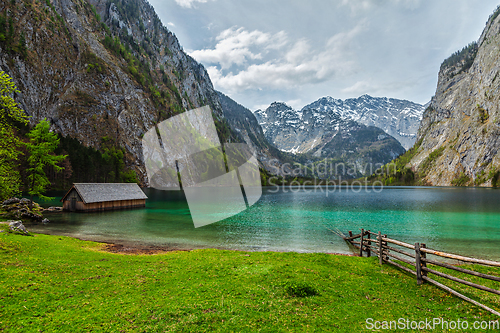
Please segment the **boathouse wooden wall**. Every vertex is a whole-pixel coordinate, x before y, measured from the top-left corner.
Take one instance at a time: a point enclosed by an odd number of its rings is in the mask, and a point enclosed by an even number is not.
[[[102,201],[98,202],[85,203],[82,199],[77,190],[73,187],[69,192],[63,199],[63,211],[89,212],[104,211],[137,208],[145,207],[146,203],[146,199],[141,198],[137,199],[117,200]],[[72,208],[72,203],[73,199],[75,202]]]
[[[76,204],[75,211],[86,212],[101,211],[114,210],[134,208],[138,208],[145,207],[146,203],[145,199],[126,200],[116,201],[101,202],[91,203],[87,204],[77,198]],[[71,199],[63,201],[63,210],[67,211],[71,211]]]

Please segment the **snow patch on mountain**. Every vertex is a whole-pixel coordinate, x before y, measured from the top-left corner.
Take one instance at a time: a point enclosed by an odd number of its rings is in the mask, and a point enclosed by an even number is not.
[[[381,97],[372,97],[368,95],[364,95],[357,98],[342,100],[327,96],[305,106],[300,110],[294,110],[284,103],[277,102],[273,103],[265,110],[258,110],[254,113],[267,138],[281,150],[296,153],[304,153],[314,148],[322,141],[318,139],[328,133],[333,133],[339,131],[339,125],[344,122],[354,121],[364,125],[378,127],[399,141],[404,148],[408,149],[413,146],[425,107],[419,104],[410,101]]]

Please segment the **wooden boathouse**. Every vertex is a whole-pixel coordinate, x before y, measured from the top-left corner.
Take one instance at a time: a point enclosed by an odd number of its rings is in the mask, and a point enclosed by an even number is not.
[[[136,183],[75,183],[62,199],[64,211],[79,212],[86,212],[125,209],[145,207],[147,197]]]

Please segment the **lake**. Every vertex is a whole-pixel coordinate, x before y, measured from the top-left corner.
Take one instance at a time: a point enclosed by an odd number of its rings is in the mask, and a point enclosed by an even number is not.
[[[376,193],[371,189],[354,189],[342,188],[326,193],[324,188],[281,188],[265,187],[262,196],[256,204],[240,214],[219,222],[199,228],[194,228],[183,192],[172,192],[144,189],[149,198],[145,209],[93,213],[60,213],[46,214],[51,221],[49,225],[35,225],[28,228],[35,232],[76,237],[81,239],[117,243],[125,245],[167,246],[182,249],[205,248],[233,249],[255,251],[278,251],[348,253],[353,252],[341,238],[330,231],[337,229],[346,234],[350,230],[357,234],[362,227],[375,232],[381,231],[390,237],[410,243],[426,243],[429,248],[486,259],[500,260],[500,190],[485,188],[394,187],[385,187]],[[42,204],[47,207],[55,201]]]

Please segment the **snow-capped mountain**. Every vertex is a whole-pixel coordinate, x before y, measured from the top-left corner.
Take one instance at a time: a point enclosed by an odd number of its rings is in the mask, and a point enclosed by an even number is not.
[[[424,110],[424,106],[410,101],[386,98],[380,98],[364,95],[358,98],[342,100],[326,96],[304,107],[299,112],[283,103],[274,103],[265,110],[256,110],[255,115],[263,129],[268,140],[273,143],[281,150],[294,153],[305,153],[314,150],[321,149],[320,145],[325,143],[325,137],[333,137],[339,130],[340,124],[351,121],[368,126],[378,127],[399,141],[405,149],[409,149],[415,142],[418,129]]]

